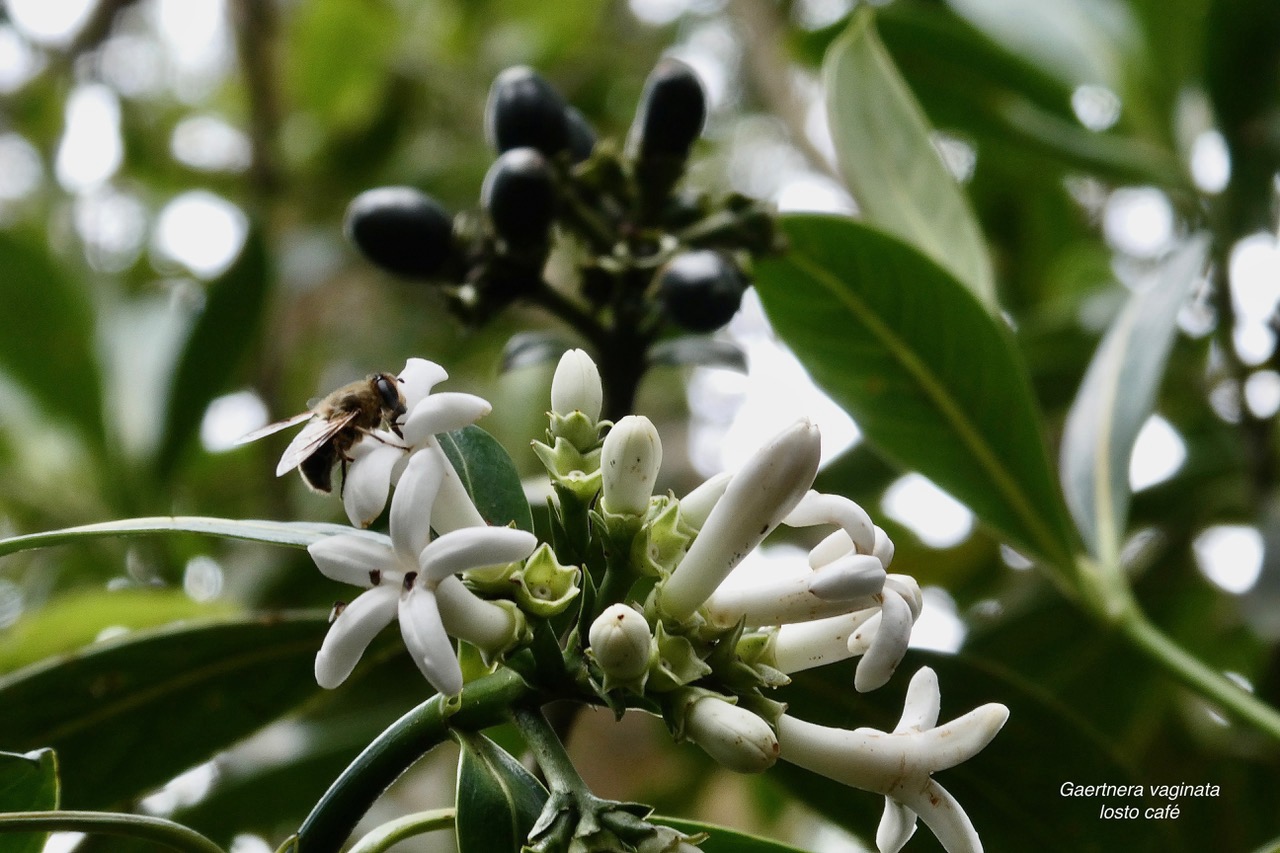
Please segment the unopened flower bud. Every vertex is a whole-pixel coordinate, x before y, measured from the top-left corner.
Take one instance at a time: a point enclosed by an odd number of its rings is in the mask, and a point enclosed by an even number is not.
[[[649,666],[653,641],[649,626],[644,616],[625,604],[617,603],[604,610],[591,625],[589,632],[590,651],[609,681],[630,681],[640,678]]]
[[[725,492],[732,477],[728,472],[723,472],[708,479],[680,500],[680,520],[695,531],[700,530],[705,523],[712,509]]]
[[[701,606],[735,566],[763,540],[797,504],[812,484],[820,457],[819,429],[806,419],[794,424],[757,451],[731,480],[723,495],[716,503],[685,557],[661,589],[657,603],[662,614],[679,622],[687,619]]]
[[[627,416],[616,423],[604,440],[601,458],[602,482],[602,506],[607,514],[639,516],[646,512],[662,459],[661,441],[656,429],[650,420],[643,416]]]
[[[740,773],[762,772],[772,766],[779,756],[778,740],[770,726],[760,717],[746,709],[712,696],[705,696],[690,707],[685,718],[684,734],[725,767]]]
[[[565,417],[579,410],[593,422],[599,420],[603,398],[602,385],[597,366],[587,353],[581,349],[573,349],[564,353],[558,364],[552,380],[551,393],[552,412]]]

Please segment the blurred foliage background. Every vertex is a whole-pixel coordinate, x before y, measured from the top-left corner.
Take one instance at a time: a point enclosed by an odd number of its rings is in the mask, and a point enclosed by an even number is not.
[[[231,448],[234,438],[353,378],[423,355],[449,368],[448,388],[484,394],[495,406],[485,423],[528,474],[538,467],[526,444],[542,432],[551,365],[501,366],[512,334],[542,327],[573,340],[534,309],[516,307],[482,329],[464,329],[446,315],[439,292],[377,273],[341,239],[342,210],[355,193],[378,184],[413,184],[457,210],[473,207],[492,154],[483,141],[482,110],[493,75],[513,63],[534,65],[607,137],[624,138],[646,74],[664,51],[683,57],[704,77],[713,110],[689,182],[772,200],[781,210],[856,210],[833,165],[819,65],[852,10],[849,0],[646,0],[556,3],[449,0],[9,0],[0,7],[0,534],[13,535],[127,516],[186,514],[341,521],[341,507],[271,473],[281,440]],[[1274,416],[1280,404],[1275,312],[1280,285],[1275,203],[1280,154],[1280,6],[1269,0],[893,0],[877,12],[878,31],[935,128],[935,144],[972,201],[992,253],[998,292],[1054,439],[1102,331],[1132,287],[1194,230],[1213,233],[1215,274],[1184,312],[1157,411],[1134,453],[1134,530],[1125,547],[1140,599],[1156,621],[1197,655],[1275,701],[1280,694],[1280,532]],[[858,499],[892,534],[900,567],[927,587],[921,643],[960,659],[924,652],[943,675],[944,719],[984,701],[1006,701],[1030,753],[994,747],[966,768],[979,795],[959,796],[993,850],[1256,850],[1280,834],[1277,746],[1232,725],[1075,610],[928,482],[885,463],[840,412],[809,389],[751,298],[724,336],[746,350],[750,372],[662,367],[646,378],[637,408],[660,425],[667,447],[660,487],[683,491],[809,407],[832,445],[819,487]],[[424,693],[402,654],[365,667],[360,688],[320,697],[309,682],[310,646],[262,675],[281,695],[215,738],[137,753],[155,772],[66,788],[64,805],[134,805],[173,814],[224,842],[229,828],[278,842],[355,752]],[[116,632],[218,614],[327,607],[338,593],[302,556],[257,546],[176,536],[21,553],[0,561],[0,672],[9,672]],[[745,779],[711,769],[698,751],[664,746],[659,725],[590,714],[572,743],[596,792],[779,835],[818,851],[861,850],[844,830],[869,832],[880,802],[808,780]],[[1061,782],[1218,783],[1220,797],[1187,800],[1177,821],[1109,823],[1097,819],[1098,801],[1060,798]],[[852,697],[849,671],[797,679],[788,700],[845,726],[892,715],[887,697]],[[448,801],[448,755],[407,777],[386,809]],[[99,737],[145,741],[154,719],[120,716]],[[16,709],[0,707],[0,749],[32,748],[17,732]],[[149,790],[216,752],[219,757],[153,798]],[[303,710],[241,741],[298,701]],[[909,850],[937,847],[923,832]]]

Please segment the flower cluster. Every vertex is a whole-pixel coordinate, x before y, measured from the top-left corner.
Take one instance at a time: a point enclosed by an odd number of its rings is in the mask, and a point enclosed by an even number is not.
[[[921,816],[949,851],[978,851],[982,844],[964,812],[931,775],[974,756],[995,736],[1008,716],[1006,707],[991,703],[939,727],[937,677],[926,667],[914,675],[901,721],[894,731],[828,729],[791,716],[765,692],[788,681],[788,673],[858,656],[854,688],[871,691],[887,683],[903,659],[922,604],[919,586],[910,576],[888,573],[894,550],[890,539],[853,500],[811,490],[819,462],[819,433],[813,424],[803,419],[769,441],[734,474],[714,477],[681,499],[652,493],[663,454],[658,432],[646,418],[631,415],[612,425],[602,441],[580,422],[598,413],[599,381],[585,352],[566,353],[557,372],[549,443],[537,446],[563,502],[589,500],[589,490],[600,489],[591,517],[612,554],[626,554],[627,560],[610,559],[601,588],[601,611],[591,624],[588,640],[600,692],[614,707],[641,707],[662,712],[677,739],[691,739],[727,768],[758,773],[782,758],[843,783],[886,796],[886,809],[876,841],[883,853],[901,850]],[[807,564],[759,581],[736,576],[735,568],[779,526],[833,528],[809,553]],[[632,574],[617,585],[608,579],[627,570]]]
[[[467,394],[430,393],[446,374],[434,363],[412,358],[399,378],[406,412],[380,440],[358,440],[352,448],[344,501],[353,524],[362,529],[390,502],[389,536],[361,529],[323,539],[308,549],[325,576],[366,589],[337,614],[315,662],[317,681],[331,688],[345,681],[374,636],[397,617],[405,645],[431,686],[450,697],[462,691],[465,681],[451,638],[474,645],[491,664],[529,646],[524,655],[554,655],[562,677],[536,686],[545,696],[660,714],[677,740],[693,741],[724,766],[740,772],[764,772],[780,758],[887,799],[876,843],[883,853],[900,851],[921,817],[949,851],[980,851],[982,844],[963,810],[932,775],[974,756],[998,733],[1009,713],[1003,705],[988,704],[940,726],[937,677],[926,667],[913,675],[900,723],[892,731],[831,729],[796,718],[768,695],[800,670],[857,657],[854,689],[869,692],[887,683],[903,660],[923,600],[914,578],[890,572],[894,544],[860,506],[846,498],[812,490],[819,461],[819,430],[802,419],[766,443],[735,473],[712,478],[683,497],[655,493],[663,447],[655,426],[642,415],[603,422],[600,372],[585,351],[565,352],[554,375],[548,440],[533,447],[549,473],[555,496],[543,545],[529,531],[486,525],[434,435],[469,424],[490,410],[485,401]],[[554,849],[560,835],[599,830],[598,821],[639,819],[625,805],[600,802],[588,808],[554,799],[530,840],[534,849]],[[830,529],[796,566],[758,578],[738,567],[779,526]],[[619,844],[658,831],[644,821],[628,829],[610,829]],[[560,643],[529,645],[536,630]],[[689,837],[671,839],[689,849]]]

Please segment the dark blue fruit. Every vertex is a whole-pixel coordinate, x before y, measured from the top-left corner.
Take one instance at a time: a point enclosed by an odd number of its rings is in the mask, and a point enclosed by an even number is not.
[[[518,66],[503,70],[491,86],[485,114],[486,137],[498,153],[521,147],[532,147],[550,158],[570,148],[570,127],[565,101],[544,78],[528,67]]]
[[[632,130],[633,143],[637,159],[672,158],[682,160],[687,157],[694,142],[700,134],[706,118],[706,96],[698,77],[688,65],[674,58],[664,58],[655,67],[647,79]]]
[[[679,254],[659,270],[657,277],[658,296],[668,317],[676,324],[695,332],[711,332],[725,325],[738,310],[746,284],[743,276],[731,259],[719,252],[712,250],[697,250]]]
[[[366,258],[385,270],[407,278],[428,279],[436,275],[453,254],[451,216],[435,199],[411,187],[382,187],[365,191],[352,200],[347,209],[344,222],[344,230],[347,236]]]
[[[496,233],[513,247],[528,247],[545,243],[555,214],[556,197],[554,180],[545,157],[532,147],[522,147],[507,151],[498,157],[486,175],[481,194],[481,203],[488,213]]]

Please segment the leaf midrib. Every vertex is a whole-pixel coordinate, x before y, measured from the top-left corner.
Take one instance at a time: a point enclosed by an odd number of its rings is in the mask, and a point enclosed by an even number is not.
[[[967,416],[942,385],[934,380],[932,372],[915,354],[910,347],[883,322],[877,313],[824,267],[793,250],[789,260],[830,293],[864,324],[915,381],[929,400],[958,435],[962,443],[973,453],[996,487],[1037,540],[1036,544],[1055,561],[1062,562],[1065,558],[1052,533],[1032,507],[1032,503]]]

